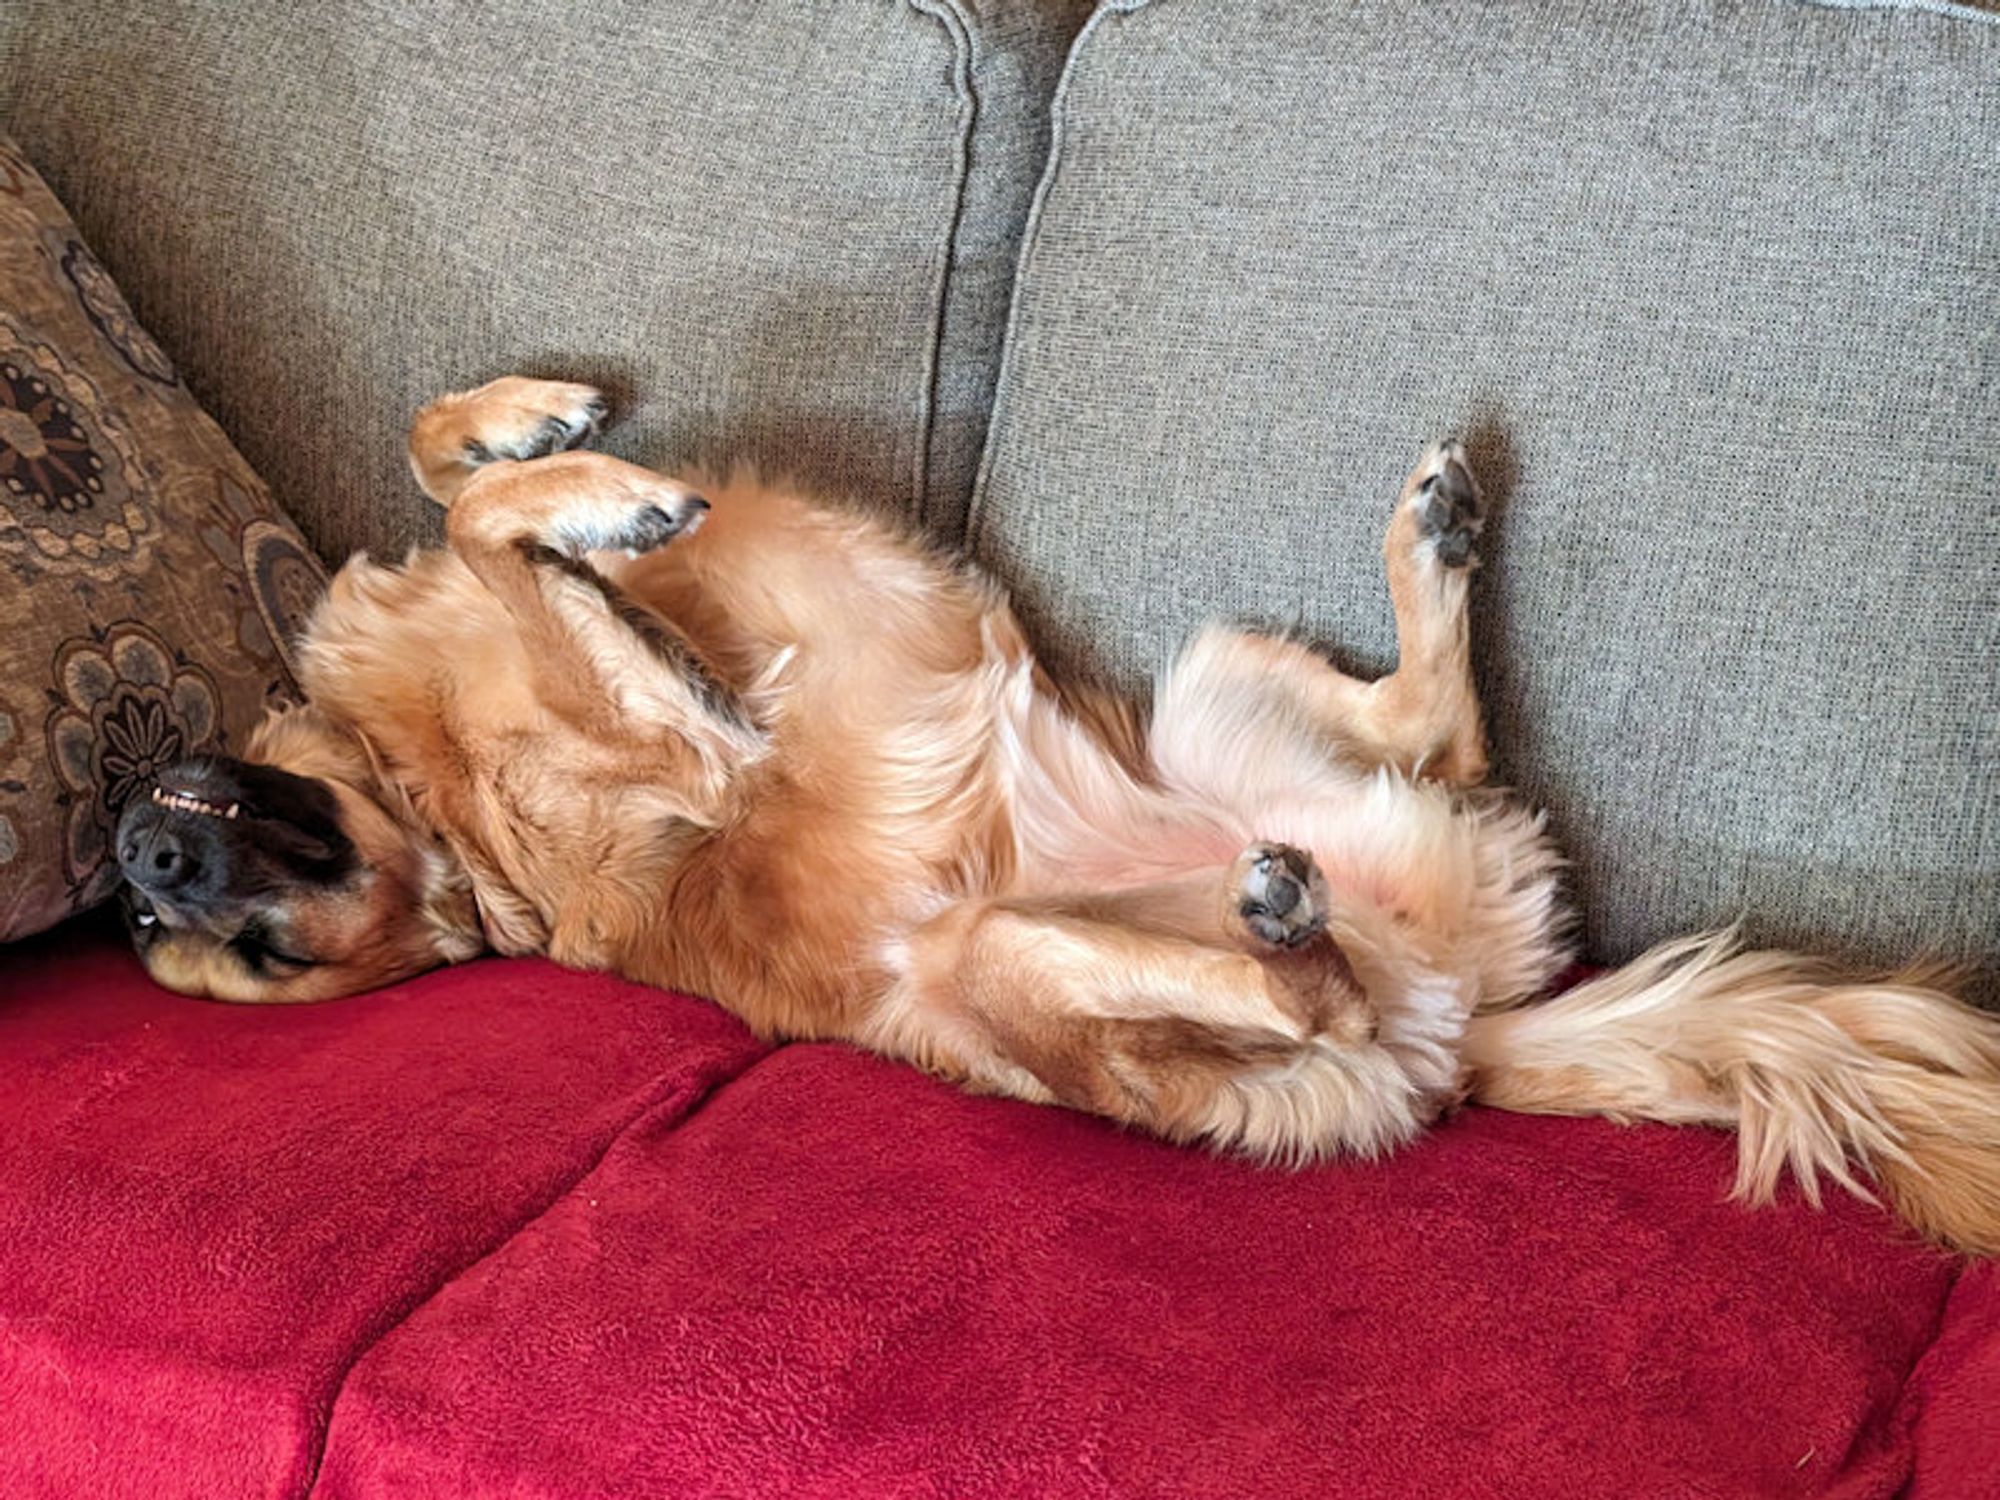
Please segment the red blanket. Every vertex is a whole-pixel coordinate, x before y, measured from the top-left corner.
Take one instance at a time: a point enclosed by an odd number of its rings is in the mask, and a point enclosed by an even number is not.
[[[1282,1495],[1364,1497],[1891,1497],[1908,1473],[1913,1442],[1898,1390],[1934,1333],[1957,1269],[1857,1202],[1747,1212],[1724,1204],[1732,1143],[1719,1135],[1471,1112],[1391,1162],[1278,1175],[1121,1135],[1092,1120],[960,1095],[901,1069],[835,1048],[791,1048],[762,1063],[685,1121],[645,1121],[558,1207],[434,1299],[361,1361],[336,1410],[323,1482],[328,1496],[407,1494],[1067,1497]]]
[[[637,1116],[672,1119],[760,1051],[735,1023],[705,1004],[538,963],[473,965],[349,1003],[259,1010],[184,1000],[156,989],[120,942],[76,926],[0,956],[0,1498],[298,1496],[312,1481],[332,1400],[352,1360],[444,1284],[550,1206]]]
[[[1863,1204],[1743,1211],[1724,1203],[1732,1143],[1717,1134],[1468,1113],[1393,1160],[1280,1174],[1171,1149],[1056,1110],[978,1099],[841,1048],[793,1047],[768,1055],[711,1006],[537,963],[483,963],[358,1001],[261,1012],[185,1001],[154,991],[116,943],[74,929],[0,961],[0,1496],[508,1495],[1549,1497],[1836,1496],[1954,1500],[2000,1495],[2000,1272],[1965,1275]]]

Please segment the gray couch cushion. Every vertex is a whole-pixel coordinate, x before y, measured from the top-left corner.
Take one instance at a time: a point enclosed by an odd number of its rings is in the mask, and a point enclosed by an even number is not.
[[[1063,658],[1136,679],[1202,616],[1220,613],[1306,628],[1370,671],[1394,660],[1378,540],[1396,486],[1428,437],[1465,431],[1499,498],[1478,603],[1479,664],[1504,774],[1548,806],[1579,868],[1591,952],[1617,958],[1667,934],[1748,915],[1753,936],[1885,960],[1930,944],[1995,965],[2000,951],[2000,23],[1963,6],[1821,6],[1790,0],[1444,0],[1427,6],[1117,0],[1079,40],[1057,107],[1057,152],[1032,223],[972,536]]]
[[[189,381],[329,557],[366,544],[395,553],[436,527],[402,467],[402,428],[429,395],[516,368],[578,375],[627,392],[640,403],[613,448],[657,463],[722,453],[930,514],[950,528],[960,519],[983,429],[1020,224],[1042,156],[1047,96],[1085,0],[845,0],[811,7],[520,3],[440,8],[351,0],[296,7],[142,0],[24,0],[0,24],[0,119],[51,181]]]

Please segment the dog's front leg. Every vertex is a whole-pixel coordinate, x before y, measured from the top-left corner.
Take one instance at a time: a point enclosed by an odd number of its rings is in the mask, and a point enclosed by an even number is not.
[[[679,737],[726,762],[759,750],[764,739],[741,699],[675,625],[630,598],[587,560],[592,551],[650,551],[697,525],[707,503],[670,480],[604,455],[571,452],[527,463],[503,463],[483,470],[464,486],[447,517],[447,538],[457,554],[507,609],[522,633],[543,703],[576,723],[613,736],[649,729]]]
[[[763,748],[763,737],[743,702],[675,625],[631,598],[589,562],[593,552],[648,552],[695,528],[707,510],[707,501],[671,479],[606,455],[562,450],[590,436],[603,412],[602,401],[588,386],[510,379],[435,403],[419,415],[411,436],[412,464],[431,496],[447,506],[446,534],[452,550],[506,608],[526,647],[538,697],[547,708],[606,741],[644,734],[675,736],[717,766],[731,765]]]

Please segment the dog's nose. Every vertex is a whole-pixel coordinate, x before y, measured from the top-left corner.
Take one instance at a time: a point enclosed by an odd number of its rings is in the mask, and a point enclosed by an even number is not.
[[[117,853],[121,870],[129,881],[145,890],[164,893],[178,889],[189,883],[200,871],[199,861],[183,839],[168,827],[164,818],[141,816],[128,820],[121,834]]]

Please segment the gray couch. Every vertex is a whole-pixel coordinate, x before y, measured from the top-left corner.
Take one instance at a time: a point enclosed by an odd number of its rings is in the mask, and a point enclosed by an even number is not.
[[[1375,558],[1387,498],[1425,438],[1465,433],[1499,503],[1479,604],[1479,662],[1502,774],[1547,806],[1575,862],[1589,956],[1613,961],[1664,935],[1745,918],[1752,936],[1878,961],[1926,948],[1973,961],[1991,996],[2000,952],[2000,11],[1976,5],[1785,0],[1439,0],[1433,4],[1084,0],[832,0],[815,6],[252,4],[19,0],[0,15],[0,113],[197,391],[329,559],[361,546],[394,553],[436,529],[401,469],[400,430],[423,398],[513,369],[564,373],[610,385],[630,415],[613,446],[652,463],[741,458],[908,512],[1006,578],[1058,660],[1138,684],[1197,618],[1223,612],[1305,630],[1367,669],[1389,665],[1390,617]]]

